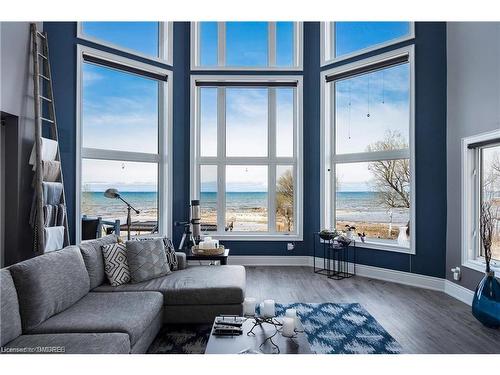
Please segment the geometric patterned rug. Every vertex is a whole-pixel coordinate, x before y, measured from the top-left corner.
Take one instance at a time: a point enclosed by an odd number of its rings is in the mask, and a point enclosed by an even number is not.
[[[295,308],[306,333],[312,351],[318,354],[396,354],[401,353],[402,349],[395,339],[390,336],[376,320],[358,303],[345,303],[341,304],[329,303],[293,303],[284,305],[276,303],[276,316],[282,316],[287,308]],[[203,354],[210,335],[211,324],[202,325],[165,325],[160,332],[148,350],[148,353],[165,354]]]

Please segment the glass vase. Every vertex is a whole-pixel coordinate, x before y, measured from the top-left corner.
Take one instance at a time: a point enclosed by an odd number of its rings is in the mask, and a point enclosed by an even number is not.
[[[485,275],[476,288],[472,305],[472,313],[482,324],[488,327],[495,328],[500,327],[500,282],[495,277],[494,271],[492,271]]]

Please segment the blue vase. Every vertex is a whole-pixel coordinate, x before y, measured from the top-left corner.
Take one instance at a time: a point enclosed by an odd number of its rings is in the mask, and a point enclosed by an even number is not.
[[[494,272],[490,272],[485,275],[476,288],[472,305],[472,314],[484,325],[491,328],[496,328],[500,327],[500,282],[494,277]]]

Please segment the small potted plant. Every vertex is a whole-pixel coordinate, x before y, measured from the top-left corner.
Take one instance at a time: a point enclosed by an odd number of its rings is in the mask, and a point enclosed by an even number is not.
[[[485,265],[485,275],[478,285],[475,291],[472,307],[472,313],[482,324],[488,327],[496,328],[500,327],[500,284],[496,278],[494,272],[490,266],[492,252],[491,250],[494,228],[494,223],[496,215],[493,215],[492,205],[491,201],[486,201],[481,204],[480,213],[480,225],[481,245],[484,251]]]
[[[319,236],[322,240],[326,241],[330,241],[332,240],[339,235],[339,232],[336,230],[332,230],[324,229],[319,232]]]

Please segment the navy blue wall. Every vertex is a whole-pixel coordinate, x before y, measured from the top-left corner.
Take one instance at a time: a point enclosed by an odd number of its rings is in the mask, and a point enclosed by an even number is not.
[[[416,39],[387,49],[387,50],[414,42],[416,47],[416,132],[415,136],[416,146],[417,254],[413,256],[405,254],[358,248],[357,259],[359,263],[439,277],[444,277],[445,265],[446,181],[446,28],[444,23],[416,23]],[[304,71],[295,73],[304,76],[304,137],[303,141],[304,157],[304,241],[296,243],[295,251],[287,251],[285,242],[273,241],[245,242],[241,241],[225,242],[234,255],[312,255],[312,232],[320,229],[320,57],[320,28],[318,22],[305,22],[304,27]],[[60,128],[62,156],[72,240],[74,238],[75,166],[76,46],[79,43],[107,51],[111,50],[76,38],[76,23],[44,23],[49,36],[58,120]],[[173,221],[187,219],[189,212],[189,156],[190,42],[190,23],[176,22],[174,26],[174,52],[173,69],[174,74],[173,123],[174,148],[173,153]],[[178,243],[182,232],[181,228],[173,227],[174,242]],[[119,53],[130,58],[135,58],[125,53]],[[290,72],[272,72],[277,74]]]

